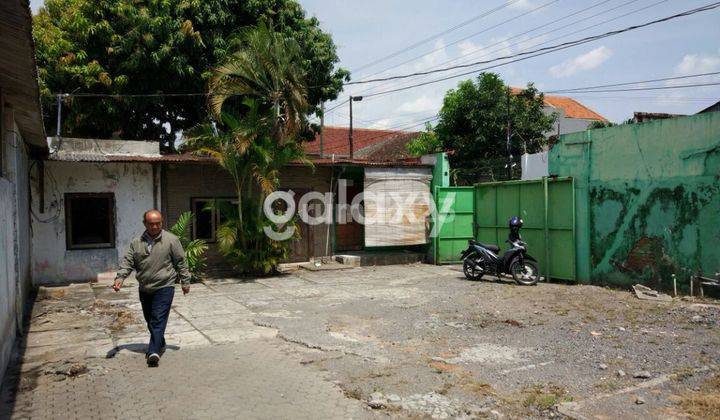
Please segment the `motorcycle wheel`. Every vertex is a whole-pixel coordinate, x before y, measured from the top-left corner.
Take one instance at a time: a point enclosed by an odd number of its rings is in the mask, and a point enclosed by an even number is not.
[[[516,259],[511,262],[509,271],[516,283],[520,285],[531,286],[536,284],[539,280],[540,273],[538,265],[534,262],[529,260],[524,260],[522,264],[521,264],[519,259]]]
[[[469,280],[480,280],[484,274],[484,270],[478,269],[469,259],[465,259],[463,263],[463,270],[465,277]]]

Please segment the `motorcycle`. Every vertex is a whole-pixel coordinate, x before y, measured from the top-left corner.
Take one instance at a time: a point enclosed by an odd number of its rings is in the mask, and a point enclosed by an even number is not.
[[[520,285],[535,285],[539,280],[540,272],[537,260],[527,253],[527,244],[520,239],[519,228],[523,223],[520,219],[513,226],[514,217],[511,221],[511,229],[509,237],[506,241],[511,247],[499,257],[500,249],[497,245],[480,243],[472,239],[468,241],[468,248],[460,254],[463,262],[463,272],[468,280],[479,280],[486,274],[493,274],[499,278],[501,274],[510,274],[515,282]]]

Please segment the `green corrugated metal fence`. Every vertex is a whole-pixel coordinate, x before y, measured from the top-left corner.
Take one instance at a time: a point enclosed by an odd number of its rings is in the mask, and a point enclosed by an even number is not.
[[[574,280],[576,275],[575,240],[575,217],[573,180],[569,178],[550,179],[545,178],[541,180],[496,182],[479,184],[474,187],[435,187],[435,198],[438,211],[438,230],[435,260],[438,264],[459,262],[460,253],[466,248],[468,239],[474,238],[479,241],[499,245],[503,251],[507,248],[506,240],[509,232],[507,222],[514,214],[519,216],[525,221],[521,232],[523,240],[528,243],[529,253],[537,259],[544,276],[557,279]]]
[[[524,241],[528,243],[528,253],[537,259],[544,276],[557,279],[575,280],[575,221],[573,180],[569,178],[554,179],[544,178],[540,180],[495,182],[476,185],[475,234],[477,241],[498,244],[504,251],[508,246],[505,242],[509,233],[507,222],[514,215],[520,216],[524,222],[521,234]]]
[[[473,225],[474,219],[475,187],[444,187],[436,186],[435,191],[435,201],[437,208],[437,234],[435,240],[435,260],[437,264],[459,262],[461,252],[467,247],[468,240],[473,238],[474,232]]]

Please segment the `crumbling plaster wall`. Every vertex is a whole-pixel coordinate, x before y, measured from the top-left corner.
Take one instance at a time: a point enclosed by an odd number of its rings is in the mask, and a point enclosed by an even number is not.
[[[2,378],[11,354],[16,332],[22,329],[24,303],[31,287],[30,272],[30,231],[28,209],[28,156],[26,147],[13,118],[12,110],[8,107],[0,117],[3,121],[2,127],[7,128],[0,138],[0,142],[2,161],[0,175],[0,378]]]
[[[720,220],[720,112],[620,126],[564,136],[550,152],[550,175],[575,176],[578,243],[578,272],[584,280],[625,285],[639,280],[656,287],[671,288],[672,274],[676,275],[681,286],[687,286],[689,276],[699,271],[709,276],[720,270],[720,230],[717,225]]]
[[[32,277],[35,284],[57,284],[69,282],[95,280],[98,273],[115,270],[119,260],[127,249],[132,238],[143,232],[142,217],[143,212],[153,207],[153,175],[151,163],[102,163],[51,161],[45,161],[45,210],[40,212],[39,201],[38,171],[36,167],[32,172],[32,206],[35,216],[32,221],[33,243]],[[115,248],[102,249],[68,250],[66,244],[66,226],[64,193],[113,193],[115,200]]]

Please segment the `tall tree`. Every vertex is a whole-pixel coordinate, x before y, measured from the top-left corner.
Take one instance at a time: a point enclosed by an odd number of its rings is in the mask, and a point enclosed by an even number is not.
[[[349,74],[346,70],[337,68],[338,57],[331,36],[321,30],[317,18],[307,18],[301,6],[294,0],[47,0],[33,20],[41,88],[46,115],[55,115],[55,93],[143,94],[150,93],[203,93],[212,74],[212,67],[225,60],[232,47],[230,40],[238,30],[265,20],[274,22],[274,29],[297,41],[302,52],[297,64],[306,70],[308,112],[319,112],[319,103],[336,98]],[[171,146],[176,131],[194,126],[203,120],[207,113],[206,98],[194,96],[160,97],[70,97],[63,101],[63,131],[65,135],[107,137],[116,134],[125,139],[161,139]],[[54,132],[55,118],[46,118],[48,131]]]
[[[265,273],[269,271],[289,253],[289,243],[272,240],[265,233],[263,227],[272,225],[263,213],[264,198],[278,187],[280,167],[292,161],[306,161],[300,142],[300,135],[306,126],[309,109],[306,71],[300,63],[302,55],[299,43],[283,33],[275,31],[265,21],[241,32],[226,60],[215,69],[209,83],[209,107],[214,122],[202,124],[190,130],[190,138],[185,147],[213,156],[234,180],[237,197],[237,205],[218,209],[225,214],[226,221],[218,228],[217,235],[221,251],[239,271]]]
[[[513,90],[505,84],[496,73],[481,73],[476,81],[468,80],[460,82],[457,88],[447,92],[439,116],[439,121],[435,129],[444,149],[455,151],[450,157],[452,166],[461,169],[472,169],[487,165],[488,161],[506,161],[508,157],[507,142],[508,121],[511,129],[510,152],[516,158],[524,152],[533,153],[541,150],[546,143],[545,135],[552,127],[556,116],[543,113],[543,96],[531,83],[523,90]]]
[[[421,132],[418,136],[406,144],[406,148],[411,155],[416,156],[420,156],[433,153],[442,152],[442,144],[435,131],[431,123],[427,122],[425,125],[425,130]]]

